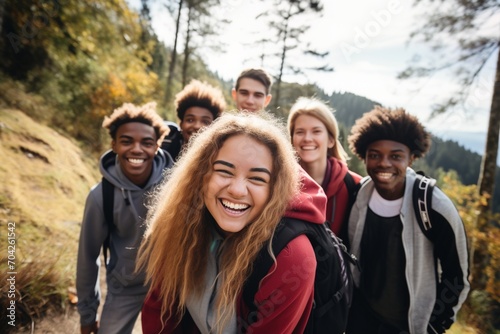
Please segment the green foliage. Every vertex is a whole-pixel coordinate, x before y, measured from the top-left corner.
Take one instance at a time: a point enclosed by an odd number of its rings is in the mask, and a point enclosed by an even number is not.
[[[472,325],[478,329],[480,333],[491,333],[493,329],[494,313],[500,302],[500,284],[497,278],[500,273],[500,232],[498,228],[500,221],[500,214],[491,215],[485,219],[478,214],[486,199],[480,196],[476,185],[463,186],[460,182],[456,172],[445,172],[441,170],[437,178],[439,186],[453,202],[457,208],[464,223],[468,238],[469,249],[471,256],[471,268],[470,272],[471,288],[470,295],[466,302],[461,313],[467,324]]]
[[[351,93],[345,92],[346,93],[333,92],[329,98],[330,103],[336,111],[336,115],[337,119],[344,123],[349,129],[354,125],[356,119],[360,118],[363,114],[367,112],[372,110],[377,105],[381,104],[365,98]]]
[[[158,56],[150,54],[156,50],[157,40],[151,39],[145,43],[141,43],[142,30],[137,15],[129,10],[124,0],[106,1],[97,0],[84,2],[73,0],[65,1],[64,6],[55,0],[34,5],[31,1],[7,1],[4,29],[9,32],[0,38],[0,52],[5,61],[0,65],[5,72],[15,78],[22,79],[29,91],[45,97],[47,104],[53,108],[50,116],[44,115],[57,126],[88,145],[95,152],[102,150],[104,141],[100,127],[103,117],[125,102],[142,103],[159,99],[161,92],[157,74],[151,71],[149,67]],[[33,26],[37,28],[32,34],[27,33],[26,26]],[[12,36],[16,36],[16,43],[12,43]]]

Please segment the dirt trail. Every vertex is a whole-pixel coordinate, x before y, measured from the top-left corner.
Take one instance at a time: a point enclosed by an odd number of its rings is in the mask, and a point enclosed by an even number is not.
[[[10,333],[27,334],[79,334],[80,332],[79,315],[77,311],[76,305],[69,305],[69,302],[62,313],[58,313],[52,312],[41,319],[37,319],[34,323],[34,328],[32,331],[31,327],[25,328],[20,328]],[[101,292],[102,290],[101,303],[99,309],[99,315],[106,296],[105,271],[104,266],[101,266]],[[132,334],[142,334],[140,314],[136,323]]]

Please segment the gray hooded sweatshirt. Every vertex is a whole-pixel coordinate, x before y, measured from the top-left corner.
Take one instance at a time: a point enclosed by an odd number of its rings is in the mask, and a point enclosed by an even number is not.
[[[448,197],[437,187],[433,190],[431,217],[433,227],[438,239],[433,243],[425,236],[419,227],[413,206],[412,193],[413,184],[416,178],[416,173],[411,168],[407,168],[405,189],[400,217],[403,226],[402,240],[406,258],[405,274],[410,298],[408,317],[409,333],[414,334],[427,334],[427,325],[431,327],[436,323],[442,323],[449,327],[456,317],[458,311],[465,300],[470,288],[468,277],[469,272],[467,243],[464,226],[454,205]],[[358,259],[362,256],[361,245],[369,200],[374,188],[374,183],[368,178],[359,191],[355,202],[352,208],[348,226],[351,251]],[[359,286],[362,273],[353,265],[353,275],[356,286]]]
[[[114,225],[111,230],[109,249],[109,257],[106,278],[108,293],[132,296],[145,296],[149,288],[144,285],[145,272],[135,273],[135,268],[137,253],[145,231],[145,220],[147,213],[147,196],[162,179],[164,170],[171,167],[173,163],[170,156],[159,149],[153,160],[152,173],[146,185],[142,188],[134,184],[123,174],[116,156],[111,150],[104,153],[100,160],[100,172],[114,187],[114,200],[113,215]],[[86,201],[80,235],[77,264],[77,274],[76,281],[78,300],[78,308],[81,319],[81,325],[87,325],[95,322],[100,299],[99,271],[101,266],[100,253],[104,241],[108,234],[109,228],[105,220],[103,208],[102,181],[91,189]]]

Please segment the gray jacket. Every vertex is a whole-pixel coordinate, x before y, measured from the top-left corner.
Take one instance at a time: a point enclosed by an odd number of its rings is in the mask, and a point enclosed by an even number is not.
[[[106,278],[108,293],[124,295],[140,295],[145,296],[149,288],[144,285],[145,272],[135,273],[135,268],[137,252],[145,230],[144,220],[147,214],[146,202],[148,193],[162,180],[164,169],[172,166],[172,159],[160,149],[154,159],[152,173],[146,186],[142,188],[134,184],[123,174],[115,154],[111,151],[104,153],[100,160],[100,171],[104,178],[114,185],[114,202],[113,215],[114,225],[111,230],[109,249],[109,257]],[[108,234],[109,228],[104,217],[102,187],[101,181],[91,189],[86,201],[80,235],[78,253],[76,283],[78,299],[78,308],[83,326],[95,322],[101,294],[99,282],[99,273],[101,262],[99,257],[103,243]]]
[[[449,198],[437,187],[433,190],[432,205],[430,215],[433,226],[439,236],[438,241],[433,244],[423,233],[418,225],[415,215],[412,198],[412,188],[417,174],[409,167],[406,173],[406,181],[404,197],[400,215],[403,226],[402,236],[406,260],[405,274],[409,291],[410,301],[408,316],[409,331],[413,334],[426,334],[428,324],[439,323],[451,324],[455,320],[456,314],[465,300],[470,288],[468,280],[468,257],[467,242],[464,227],[460,217],[455,207]],[[363,183],[352,209],[348,227],[351,252],[359,258],[361,254],[360,246],[367,213],[368,203],[374,188],[374,183],[370,179]],[[353,266],[353,273],[355,284],[359,286],[361,272]]]

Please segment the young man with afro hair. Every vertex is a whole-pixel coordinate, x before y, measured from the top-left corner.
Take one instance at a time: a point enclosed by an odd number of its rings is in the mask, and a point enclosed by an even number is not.
[[[104,119],[103,126],[110,132],[112,149],[104,153],[100,160],[100,170],[103,177],[102,181],[92,188],[86,200],[79,241],[76,280],[81,329],[82,334],[94,333],[119,334],[131,333],[148,290],[144,272],[135,272],[135,265],[137,252],[145,231],[144,220],[147,214],[147,195],[162,180],[165,168],[170,168],[173,162],[169,155],[165,153],[158,147],[168,130],[155,110],[156,104],[152,102],[141,106],[126,103]],[[110,254],[106,264],[106,274],[107,294],[99,321],[97,314],[101,293],[99,275],[101,262],[99,256],[104,243],[108,244]],[[105,219],[108,212],[112,215],[112,219]]]
[[[203,127],[210,125],[215,119],[219,117],[226,107],[226,103],[222,91],[218,88],[207,83],[196,80],[192,80],[189,84],[184,87],[176,96],[174,102],[178,118],[180,121],[180,132],[174,133],[168,136],[161,147],[168,152],[175,161],[183,147],[188,143],[189,139]]]
[[[431,138],[417,118],[402,109],[393,110],[377,107],[357,120],[348,139],[351,150],[365,163],[368,177],[359,191],[351,212],[348,226],[350,251],[359,258],[359,268],[352,268],[356,286],[347,329],[347,334],[366,333],[410,333],[414,334],[435,333],[444,333],[455,320],[457,313],[469,292],[468,271],[468,254],[465,230],[459,214],[450,199],[438,187],[434,188],[429,216],[432,225],[433,241],[426,237],[418,223],[413,205],[412,191],[417,175],[411,167],[413,161],[425,155],[431,144]]]

